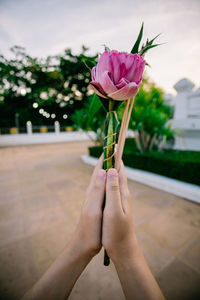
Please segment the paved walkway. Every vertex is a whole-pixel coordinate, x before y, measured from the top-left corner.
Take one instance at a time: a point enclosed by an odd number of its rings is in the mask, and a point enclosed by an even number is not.
[[[93,167],[83,164],[79,155],[86,153],[89,142],[77,142],[75,143],[66,143],[5,148],[0,148],[1,163],[0,168],[0,299],[18,299],[36,281],[52,262],[64,246],[71,238],[79,216],[86,188],[89,182]],[[129,187],[132,194],[135,229],[143,252],[167,299],[199,299],[200,273],[200,242],[199,238],[200,214],[200,206],[175,196],[146,186],[138,183],[129,181]],[[111,300],[124,299],[122,291],[113,265],[106,267],[102,266],[103,256],[103,252],[95,257],[79,279],[70,296],[70,300],[94,299]]]

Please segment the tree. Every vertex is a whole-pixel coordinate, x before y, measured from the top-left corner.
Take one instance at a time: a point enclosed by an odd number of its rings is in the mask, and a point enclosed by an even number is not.
[[[19,117],[19,122],[20,126],[24,126],[29,119],[35,125],[45,124],[48,125],[53,124],[56,119],[63,125],[72,125],[71,116],[76,109],[80,109],[82,106],[81,100],[86,100],[89,93],[88,86],[91,76],[90,72],[85,63],[86,60],[88,65],[92,66],[97,56],[86,56],[87,48],[83,47],[80,55],[73,55],[70,49],[66,49],[62,55],[56,56],[50,56],[44,59],[33,58],[26,53],[24,48],[16,46],[11,49],[15,58],[7,60],[2,54],[0,57],[0,127],[9,127],[15,125],[15,119],[16,113]]]
[[[11,50],[14,55],[14,59],[7,60],[4,56],[0,56],[0,87],[1,91],[0,114],[0,126],[15,126],[15,115],[19,114],[19,122],[21,126],[24,126],[27,121],[30,120],[34,123],[41,124],[45,124],[46,118],[39,113],[40,106],[45,106],[42,108],[45,108],[53,102],[53,98],[46,102],[41,97],[41,92],[49,87],[57,87],[62,84],[63,78],[56,72],[55,68],[49,71],[50,65],[50,59],[40,60],[36,58],[33,58],[26,54],[24,48],[15,46]],[[34,108],[34,102],[35,106],[39,109]]]
[[[137,146],[140,152],[150,151],[154,148],[155,149],[161,150],[165,145],[168,140],[173,139],[174,132],[168,122],[172,118],[173,114],[173,109],[164,99],[164,91],[158,87],[146,77],[143,78],[143,84],[135,98],[135,100],[131,117],[130,122],[129,128],[133,130],[136,134],[135,138]]]

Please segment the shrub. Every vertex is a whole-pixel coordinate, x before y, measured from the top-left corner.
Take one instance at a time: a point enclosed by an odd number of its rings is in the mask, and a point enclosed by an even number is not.
[[[130,138],[126,140],[124,152],[123,156],[123,160],[125,165],[130,167],[147,171],[165,176],[193,184],[200,185],[200,152],[196,151],[170,150],[163,150],[162,152],[154,151],[144,153],[140,153],[137,149],[134,139]],[[96,147],[89,147],[89,154],[94,157],[99,157],[102,152],[102,147],[94,146]]]
[[[169,104],[164,98],[164,91],[158,87],[146,77],[143,77],[143,84],[135,98],[134,104],[129,126],[135,133],[136,140],[138,149],[142,152],[148,152],[154,149],[161,151],[165,146],[167,142],[172,140],[175,132],[171,127],[168,121],[172,118],[173,112],[173,108]]]

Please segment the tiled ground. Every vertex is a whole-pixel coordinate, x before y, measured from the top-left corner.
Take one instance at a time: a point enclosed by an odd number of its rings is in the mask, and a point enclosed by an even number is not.
[[[71,237],[79,216],[86,188],[89,182],[93,167],[83,164],[79,155],[86,153],[89,142],[56,144],[0,148],[1,161],[0,166],[0,299],[18,299],[41,275],[48,267]],[[133,212],[136,232],[143,252],[167,299],[181,300],[188,299],[200,299],[200,242],[199,237],[200,215],[200,206],[175,196],[146,186],[138,183],[129,181],[129,185],[133,202]],[[95,257],[79,279],[70,296],[70,300],[94,299],[111,300],[124,299],[122,291],[113,265],[106,267],[102,266],[103,256],[103,252]]]

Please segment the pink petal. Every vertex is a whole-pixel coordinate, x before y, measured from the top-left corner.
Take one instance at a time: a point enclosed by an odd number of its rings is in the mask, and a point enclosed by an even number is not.
[[[127,71],[127,73],[126,77],[130,82],[134,82],[138,83],[142,78],[143,73],[145,65],[145,63],[144,59],[140,56],[136,54],[135,56],[134,54],[134,60],[132,64]]]
[[[126,69],[129,70],[129,69],[133,64],[135,60],[135,56],[132,54],[127,54],[126,60],[125,61]]]
[[[132,82],[126,85],[122,88],[115,92],[108,95],[108,97],[113,99],[114,100],[125,100],[135,96],[137,94],[138,90],[138,85],[136,83]]]
[[[142,83],[142,79],[138,82],[137,86],[138,84],[138,87],[140,87]]]
[[[140,80],[141,81],[144,69],[144,66],[145,65],[141,64],[136,68],[135,73],[134,80],[137,84]]]
[[[110,64],[109,59],[110,53],[109,51],[105,51],[101,56],[96,67],[96,81],[99,82],[100,78],[105,71],[110,71]]]
[[[117,89],[120,89],[126,85],[130,83],[129,82],[126,78],[121,78],[123,79],[120,79],[119,83],[116,85]]]
[[[91,81],[90,84],[91,88],[93,89],[95,93],[101,97],[105,98],[106,99],[108,98],[105,94],[101,86],[99,86],[101,85],[93,81]]]
[[[112,93],[116,91],[117,91],[117,89],[112,81],[110,77],[110,75],[108,71],[105,71],[101,76],[99,79],[99,82],[105,93],[108,94]]]
[[[135,58],[132,64],[129,68],[127,72],[126,77],[130,82],[133,82],[134,80],[135,72],[135,68],[136,70],[137,64],[136,60]]]
[[[95,81],[96,77],[96,66],[92,68],[92,80]]]
[[[120,79],[124,77],[125,77],[125,76],[127,72],[126,67],[124,63],[123,62],[120,66]]]
[[[120,73],[120,63],[121,65],[120,59],[119,52],[115,51],[111,51],[110,55],[109,59],[110,57],[110,65],[111,73],[113,76],[113,80],[114,84],[117,84],[121,78],[120,75],[121,71]]]

